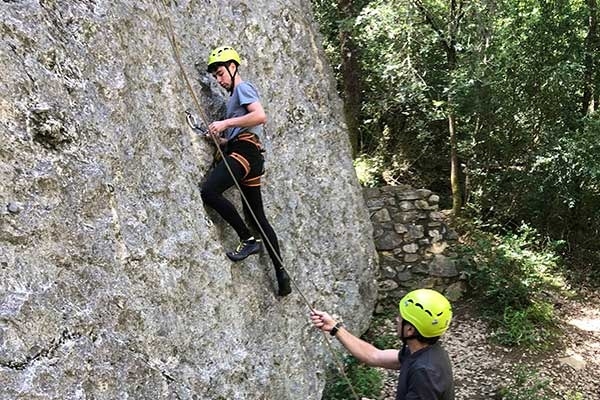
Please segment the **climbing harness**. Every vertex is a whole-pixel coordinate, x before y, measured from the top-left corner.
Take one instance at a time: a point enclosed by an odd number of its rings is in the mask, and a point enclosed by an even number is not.
[[[241,187],[234,174],[217,140],[213,135],[209,135],[212,139],[217,149],[217,151],[232,178],[234,183],[240,194],[242,200],[246,206],[266,243],[272,251],[279,262],[283,270],[288,274],[290,281],[305,304],[311,312],[315,312],[314,308],[301,290],[293,277],[285,267],[283,262],[275,250],[273,245],[269,240],[244,194]],[[208,119],[206,114],[200,104],[200,102],[194,91],[186,73],[178,49],[174,31],[170,18],[163,15],[157,6],[160,19],[173,51],[173,55],[180,70],[182,78],[192,98],[199,115],[201,122],[208,127]],[[345,371],[342,363],[334,351],[328,337],[325,332],[321,331],[324,341],[344,379],[350,388],[356,400],[360,399]],[[192,113],[186,111],[186,121],[196,134],[201,129]],[[158,0],[161,4],[165,15],[169,12],[165,0]]]
[[[236,136],[235,140],[244,141],[252,144],[257,147],[257,148],[261,153],[265,152],[265,151],[256,135],[252,133],[245,132]]]

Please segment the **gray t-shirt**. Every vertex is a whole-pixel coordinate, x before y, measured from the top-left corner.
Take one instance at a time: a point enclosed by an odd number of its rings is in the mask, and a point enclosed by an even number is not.
[[[239,117],[248,114],[247,106],[255,102],[260,101],[258,91],[252,83],[244,81],[235,86],[234,90],[227,104],[227,109],[226,118]],[[224,137],[229,140],[233,139],[239,134],[243,132],[250,132],[256,134],[260,139],[263,131],[263,126],[261,125],[250,127],[233,127],[228,129],[225,134]]]

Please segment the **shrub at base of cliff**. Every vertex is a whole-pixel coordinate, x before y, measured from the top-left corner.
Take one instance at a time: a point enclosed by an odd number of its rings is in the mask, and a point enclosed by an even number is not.
[[[383,387],[384,378],[382,374],[378,369],[367,366],[361,363],[355,358],[347,355],[344,359],[344,367],[345,373],[359,397],[378,398]],[[333,367],[328,374],[325,388],[322,399],[325,400],[345,400],[354,398],[354,395],[345,378],[337,368]]]

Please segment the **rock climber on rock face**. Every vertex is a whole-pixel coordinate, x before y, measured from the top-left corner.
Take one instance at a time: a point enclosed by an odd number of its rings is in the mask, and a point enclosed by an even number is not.
[[[208,128],[208,132],[220,146],[223,151],[224,157],[214,168],[202,186],[201,193],[204,203],[217,211],[220,216],[234,228],[241,242],[236,249],[226,253],[231,260],[240,261],[251,255],[259,252],[262,244],[254,238],[246,224],[232,203],[223,196],[223,192],[235,184],[234,179],[238,182],[243,196],[247,199],[250,209],[243,201],[243,210],[246,217],[260,233],[266,243],[267,250],[274,265],[280,296],[286,296],[291,292],[290,279],[281,263],[281,256],[277,236],[265,215],[261,194],[261,177],[264,173],[263,149],[260,140],[263,130],[263,125],[267,119],[256,87],[251,83],[243,80],[239,72],[240,56],[232,47],[224,46],[214,49],[208,56],[207,71],[212,74],[219,84],[230,93],[225,119],[212,122]]]

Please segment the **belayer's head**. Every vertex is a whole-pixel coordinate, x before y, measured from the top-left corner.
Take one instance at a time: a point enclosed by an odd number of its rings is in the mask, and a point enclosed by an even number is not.
[[[445,333],[449,326],[452,318],[452,309],[448,300],[441,294],[435,290],[427,289],[418,289],[408,293],[401,299],[399,304],[400,322],[398,327],[400,336],[403,342],[409,339],[416,339],[423,343],[433,344]]]
[[[222,46],[217,48],[216,48],[209,53],[207,64],[207,71],[213,75],[219,84],[230,92],[233,92],[235,84],[235,80],[241,60],[239,55],[235,49],[229,46]]]

